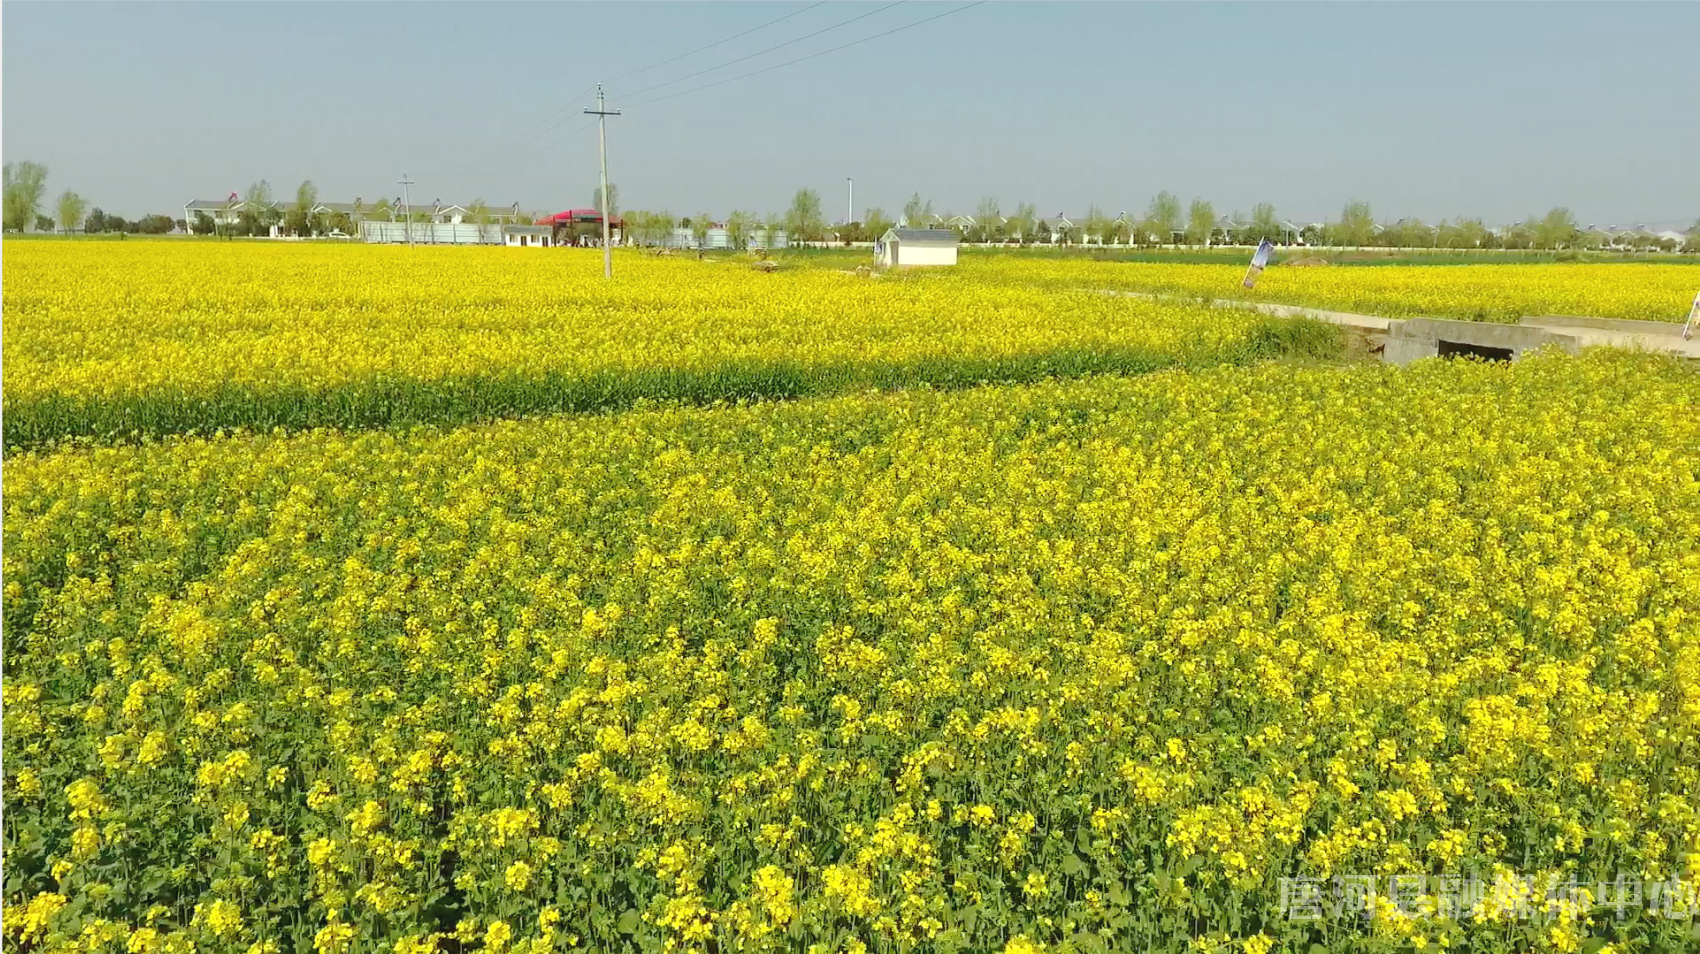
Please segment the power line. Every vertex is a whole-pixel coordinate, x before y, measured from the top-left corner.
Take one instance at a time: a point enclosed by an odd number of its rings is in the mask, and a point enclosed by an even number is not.
[[[541,135],[550,132],[564,124],[566,114],[597,87],[593,84],[574,96],[530,132],[520,139],[502,147],[496,151],[451,170],[456,173],[482,166],[499,157],[534,141]],[[561,121],[556,121],[559,116]]]
[[[698,76],[721,69],[760,56],[836,29],[902,4],[908,0],[898,0],[871,11],[821,29],[814,32],[750,54],[661,83],[632,92],[626,95],[636,96]]]
[[[562,127],[570,110],[597,88],[599,84],[592,84],[567,100],[565,104],[519,140],[514,141],[493,152],[453,169],[456,173],[487,165],[493,160],[536,141],[539,137]],[[643,72],[693,55],[761,30],[825,4],[829,0],[819,0],[815,3],[742,32],[680,55],[622,74],[616,80]],[[563,142],[580,130],[576,130],[556,143]]]
[[[523,161],[550,150],[595,127],[595,121],[580,126],[558,139],[530,151],[520,156],[511,157],[505,161],[479,170],[486,173],[511,167],[515,163]]]
[[[492,160],[536,141],[539,137],[563,126],[568,112],[589,94],[598,88],[598,84],[593,84],[576,94],[529,133],[520,139],[454,170],[458,172],[487,164]],[[643,72],[693,55],[761,30],[825,4],[829,0],[819,0],[815,3],[742,32],[688,52],[620,75],[616,80]],[[577,130],[555,144],[576,134]]]
[[[558,118],[569,114],[572,107],[582,100],[591,92],[596,89],[596,84],[591,84],[582,91],[566,100],[564,105],[539,125],[538,129],[527,135],[527,140],[534,138],[542,131],[542,127],[549,124]]]
[[[803,8],[734,35],[714,42],[685,53],[621,74],[613,78],[610,83],[674,62],[748,35],[825,4],[829,0],[820,0]]]
[[[758,75],[855,46],[873,40],[906,30],[948,16],[959,13],[988,2],[988,0],[976,0],[963,6],[902,26],[818,52],[754,71],[630,104],[627,108],[634,108]]]
[[[910,29],[979,6],[989,0],[975,0],[970,3],[920,20],[830,48],[757,70],[641,101],[632,106],[645,105],[680,96],[769,72],[852,47]],[[898,0],[872,11],[765,50],[648,88],[652,90],[671,85],[691,77],[714,71],[821,34],[899,5],[907,0]],[[591,122],[580,126],[558,139],[539,148],[490,168],[501,169],[512,163],[526,160],[542,152],[550,150],[591,129],[597,123]],[[582,92],[575,100],[584,98]],[[556,123],[553,128],[558,128],[562,123]]]
[[[512,163],[537,155],[563,143],[590,128],[590,125],[581,125],[554,141],[530,150],[519,156],[513,154],[523,147],[523,143],[500,153],[492,154],[481,162],[461,168],[481,174],[511,167]],[[564,119],[547,128],[546,132],[551,132],[566,124]],[[534,136],[526,141],[534,140],[538,137]]]

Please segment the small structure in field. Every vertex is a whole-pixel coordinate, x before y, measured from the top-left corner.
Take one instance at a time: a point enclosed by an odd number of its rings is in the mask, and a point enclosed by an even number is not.
[[[550,226],[538,225],[509,225],[502,228],[504,244],[510,247],[548,247],[552,244],[553,230]]]
[[[949,229],[902,229],[894,228],[887,231],[876,245],[876,263],[882,267],[903,267],[948,266],[956,264],[959,241],[957,233]]]
[[[603,231],[602,213],[595,209],[572,209],[538,219],[534,224],[552,228],[552,244],[571,246],[601,246]],[[623,243],[623,219],[616,214],[609,218],[608,225],[611,243],[618,245]]]

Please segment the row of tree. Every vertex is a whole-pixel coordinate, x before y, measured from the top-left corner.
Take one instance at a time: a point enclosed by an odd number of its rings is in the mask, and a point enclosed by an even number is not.
[[[54,211],[58,217],[42,214],[41,208],[46,196],[47,168],[39,163],[24,161],[19,163],[5,162],[3,168],[4,187],[3,198],[3,226],[6,231],[22,231],[32,225],[39,231],[53,231],[56,224],[70,231],[82,227],[88,206],[85,199],[68,189],[59,197]]]
[[[814,189],[804,188],[797,191],[788,210],[781,214],[735,210],[720,221],[706,212],[691,216],[676,216],[670,212],[633,211],[623,215],[624,240],[638,244],[668,244],[681,228],[688,229],[698,247],[707,243],[708,231],[722,227],[732,248],[747,249],[758,235],[769,236],[782,230],[790,243],[826,241],[830,236],[819,193]],[[870,225],[877,226],[880,234],[892,224],[876,209],[870,211]],[[841,227],[835,230],[836,238],[845,242],[860,240]],[[596,209],[603,211],[601,190],[595,192]],[[608,190],[617,203],[618,189],[611,184]]]
[[[383,198],[367,209],[357,199],[351,212],[319,210],[318,190],[310,179],[299,186],[293,203],[286,206],[273,200],[270,184],[264,180],[251,184],[243,195],[232,199],[218,217],[199,209],[191,221],[155,213],[133,220],[105,213],[72,190],[63,191],[48,214],[43,214],[48,169],[37,162],[4,163],[3,225],[6,231],[24,231],[32,226],[38,231],[162,234],[177,230],[203,235],[238,236],[269,235],[275,226],[287,234],[302,236],[354,233],[358,220],[401,221],[404,212]],[[481,198],[469,209],[467,221],[485,226],[494,222],[494,214]],[[410,218],[416,222],[428,222],[432,216],[431,210],[413,209]]]
[[[60,194],[47,214],[41,210],[46,196],[47,168],[39,163],[24,161],[18,163],[4,162],[3,224],[6,231],[23,231],[32,226],[39,232],[55,231],[97,233],[162,234],[185,228],[186,222],[167,215],[153,214],[134,220],[108,214],[98,207],[90,208],[88,201],[74,191],[67,189]]]
[[[233,196],[217,217],[198,209],[189,230],[195,234],[228,236],[265,236],[276,228],[298,236],[323,235],[335,231],[350,235],[354,227],[351,217],[341,211],[327,215],[317,209],[319,198],[317,188],[311,180],[303,181],[297,190],[294,203],[286,208],[274,200],[269,182],[263,179],[250,185],[240,198]]]
[[[1430,225],[1417,218],[1378,224],[1367,202],[1347,202],[1337,219],[1323,224],[1285,224],[1271,204],[1258,204],[1247,217],[1236,212],[1223,223],[1211,202],[1195,198],[1186,208],[1173,193],[1162,191],[1152,199],[1142,216],[1110,215],[1094,204],[1080,222],[1039,218],[1035,204],[1022,202],[1006,217],[994,197],[982,197],[972,217],[934,213],[932,202],[915,193],[904,205],[901,221],[911,227],[950,228],[971,242],[1154,245],[1254,244],[1265,239],[1286,244],[1449,248],[1572,249],[1615,244],[1647,249],[1700,251],[1700,221],[1689,230],[1684,241],[1639,232],[1614,236],[1580,227],[1568,209],[1560,208],[1502,229],[1491,229],[1479,218],[1459,218]],[[302,181],[289,205],[274,201],[268,181],[256,181],[217,218],[199,210],[192,222],[154,214],[133,222],[103,213],[70,189],[60,195],[50,216],[40,211],[46,196],[47,167],[29,161],[4,164],[4,228],[20,232],[32,224],[39,230],[163,233],[178,229],[205,235],[268,235],[273,229],[299,236],[354,233],[360,220],[399,221],[405,213],[382,197],[368,209],[357,199],[350,211],[322,211],[314,182]],[[625,240],[642,244],[670,243],[678,228],[687,228],[700,246],[711,228],[724,227],[734,248],[746,248],[758,233],[785,230],[791,242],[863,242],[876,240],[895,223],[880,207],[867,209],[861,221],[828,226],[818,191],[802,187],[785,213],[763,215],[738,209],[719,222],[706,213],[681,218],[669,212],[633,211],[624,217]],[[464,221],[481,227],[492,223],[495,215],[481,198],[469,208]],[[610,184],[606,203],[600,187],[593,191],[594,208],[618,216],[618,187]],[[414,208],[408,217],[417,222],[429,222],[433,212]]]
[[[1482,219],[1461,217],[1431,225],[1415,217],[1379,224],[1367,202],[1347,202],[1336,220],[1318,224],[1287,224],[1270,203],[1258,204],[1247,217],[1236,211],[1224,222],[1211,202],[1196,198],[1186,207],[1176,195],[1163,191],[1153,198],[1142,216],[1110,215],[1094,204],[1080,221],[1040,217],[1034,203],[1020,202],[1012,214],[1004,215],[995,197],[982,198],[972,217],[934,212],[932,202],[915,193],[904,205],[901,222],[912,228],[952,228],[965,242],[1166,245],[1254,244],[1264,240],[1286,244],[1368,247],[1483,249],[1570,249],[1598,247],[1611,243],[1647,249],[1700,251],[1700,220],[1688,231],[1685,242],[1643,233],[1614,236],[1580,227],[1569,210],[1561,207],[1501,229],[1490,229]],[[735,211],[723,221],[733,247],[745,247],[755,231],[783,228],[793,242],[875,242],[894,222],[881,208],[869,208],[860,221],[828,226],[822,214],[819,193],[807,188],[798,190],[788,211],[778,216]],[[680,219],[667,212],[631,212],[625,218],[628,239],[647,244],[668,241],[678,227],[689,227],[700,245],[714,223],[706,213]]]
[[[732,247],[745,250],[760,236],[769,236],[783,230],[791,241],[822,241],[826,236],[826,226],[819,193],[807,188],[798,190],[790,209],[784,214],[762,214],[736,209],[723,219],[718,219],[705,212],[690,216],[679,216],[667,211],[633,211],[621,214],[618,208],[618,188],[611,183],[608,190],[610,201],[605,206],[600,186],[593,193],[593,205],[597,211],[621,217],[623,240],[630,244],[654,245],[671,244],[679,229],[687,229],[698,247],[706,245],[709,230],[723,228]]]
[[[1209,201],[1195,198],[1184,211],[1180,199],[1166,190],[1154,197],[1143,215],[1136,218],[1123,213],[1113,218],[1093,205],[1081,222],[1038,221],[1033,204],[1022,203],[1013,216],[1002,216],[995,198],[982,198],[970,224],[948,214],[936,216],[917,194],[904,208],[908,221],[956,228],[966,240],[988,242],[1062,241],[1154,245],[1254,244],[1264,240],[1289,244],[1371,247],[1558,249],[1597,247],[1615,239],[1601,231],[1582,229],[1568,209],[1562,207],[1502,229],[1490,229],[1482,219],[1461,217],[1431,225],[1413,217],[1385,224],[1377,223],[1368,202],[1348,202],[1334,221],[1301,225],[1282,221],[1271,203],[1255,205],[1249,218],[1236,211],[1224,221]],[[1674,252],[1686,243],[1643,233],[1619,240],[1645,248],[1661,247]],[[1687,234],[1687,249],[1700,252],[1700,221]]]
[[[200,209],[189,229],[195,234],[229,236],[262,236],[271,234],[274,228],[286,234],[302,237],[355,233],[358,220],[398,221],[401,214],[389,201],[381,198],[368,209],[357,199],[351,212],[337,210],[327,213],[319,208],[319,192],[312,180],[304,180],[297,188],[294,201],[287,205],[274,200],[271,185],[264,178],[250,185],[239,198],[234,196],[216,218]],[[430,212],[416,210],[410,215],[415,222],[429,221]]]
[[[339,209],[327,212],[320,208],[318,188],[310,179],[298,185],[293,202],[286,205],[274,200],[269,182],[263,179],[250,185],[240,197],[232,200],[218,218],[199,211],[190,229],[198,234],[267,235],[275,227],[285,234],[303,237],[355,233],[360,221],[429,223],[435,210],[421,206],[403,207],[400,197],[393,201],[381,197],[369,206],[358,197],[347,211]],[[494,224],[499,213],[480,197],[468,207],[462,222],[482,227]],[[520,217],[527,221],[542,217],[542,212],[521,213]]]

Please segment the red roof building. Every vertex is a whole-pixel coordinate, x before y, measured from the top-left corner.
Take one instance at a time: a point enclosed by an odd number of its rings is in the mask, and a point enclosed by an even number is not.
[[[537,220],[536,224],[540,225],[593,224],[600,224],[602,220],[602,214],[597,209],[571,209]],[[610,218],[609,225],[616,228],[620,227],[623,223],[620,216],[615,215]]]

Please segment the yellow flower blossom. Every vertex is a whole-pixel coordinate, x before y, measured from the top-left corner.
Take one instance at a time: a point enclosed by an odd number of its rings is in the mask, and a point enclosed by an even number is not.
[[[1272,335],[1317,333],[1248,313],[1096,294],[1077,284],[1211,286],[1220,271],[990,256],[948,273],[865,278],[811,265],[774,273],[637,255],[623,280],[605,285],[588,257],[237,243],[8,245],[6,451],[5,810],[39,869],[4,897],[8,946],[174,954],[287,946],[305,910],[318,954],[481,947],[516,954],[615,942],[670,951],[1097,947],[1273,952],[1265,910],[1287,878],[1476,871],[1496,863],[1587,881],[1633,870],[1700,880],[1700,773],[1684,744],[1700,731],[1700,604],[1694,372],[1665,358],[1599,351],[1405,367],[1261,361]],[[1270,294],[1448,311],[1504,275],[1482,318],[1531,304],[1657,310],[1679,282],[1659,269],[1555,271],[1550,295],[1521,270],[1383,277],[1341,268],[1278,280]],[[1503,870],[1475,912],[1374,905],[1365,932],[1445,949],[1492,948],[1513,924],[1546,949],[1587,949],[1611,929],[1583,899],[1525,918],[1547,898]],[[1680,921],[1639,911],[1625,935],[1681,950]]]

